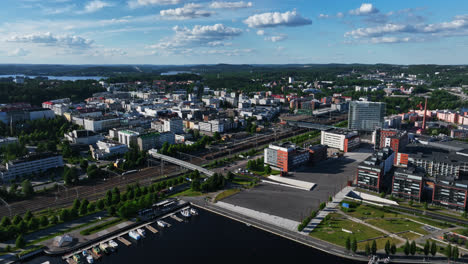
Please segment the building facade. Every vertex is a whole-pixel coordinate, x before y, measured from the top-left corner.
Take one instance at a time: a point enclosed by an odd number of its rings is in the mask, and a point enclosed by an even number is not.
[[[294,168],[309,162],[310,154],[308,150],[300,149],[295,145],[289,142],[280,144],[270,144],[268,148],[265,148],[264,153],[264,163],[279,169],[284,172],[287,172]]]
[[[356,131],[349,131],[341,129],[333,129],[325,131],[321,131],[321,144],[333,148],[339,149],[340,151],[347,152],[355,148],[359,147],[360,143],[360,137]]]
[[[40,173],[53,168],[63,167],[63,156],[52,153],[42,153],[40,154],[30,155],[19,159],[7,162],[5,168],[0,169],[0,175],[3,182],[6,182],[17,178],[18,177],[23,177],[31,175],[31,174]]]
[[[379,102],[356,101],[352,101],[349,106],[348,121],[348,127],[350,130],[367,131],[373,131],[379,127],[383,127],[384,123],[385,109],[385,103]]]

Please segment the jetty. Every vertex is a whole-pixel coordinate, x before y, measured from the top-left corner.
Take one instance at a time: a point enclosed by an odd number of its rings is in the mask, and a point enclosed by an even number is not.
[[[174,214],[170,216],[171,218],[179,222],[183,222],[183,219],[180,218]]]
[[[122,237],[118,237],[117,239],[125,245],[128,246],[130,246],[132,243],[126,239]]]
[[[148,230],[155,234],[158,233],[158,230],[153,227],[152,226],[148,224],[146,227]]]

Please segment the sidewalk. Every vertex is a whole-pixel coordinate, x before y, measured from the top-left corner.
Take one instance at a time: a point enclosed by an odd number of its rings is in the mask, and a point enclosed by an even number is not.
[[[350,191],[354,190],[354,188],[355,187],[347,186],[346,187],[336,194],[333,199],[331,203],[330,201],[325,208],[319,212],[319,214],[309,222],[307,226],[303,229],[302,234],[307,235],[315,229],[329,213],[336,212],[336,207],[339,206],[342,201]]]

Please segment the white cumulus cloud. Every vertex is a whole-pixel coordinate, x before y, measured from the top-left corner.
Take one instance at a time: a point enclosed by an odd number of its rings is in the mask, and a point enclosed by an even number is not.
[[[257,28],[273,27],[282,26],[287,26],[291,27],[296,26],[300,26],[312,24],[312,20],[303,17],[295,10],[291,11],[288,11],[284,13],[276,12],[270,13],[256,14],[247,18],[244,22],[246,24],[250,27]]]
[[[174,5],[179,4],[183,2],[183,0],[131,0],[127,2],[127,3],[130,8],[137,8],[146,6],[157,5]]]
[[[213,25],[204,25],[206,26],[196,25],[192,28],[183,27],[177,26],[173,27],[175,34],[171,37],[162,40],[158,43],[147,47],[151,49],[156,49],[162,52],[170,53],[177,50],[180,51],[184,48],[199,47],[203,47],[217,45],[223,41],[233,38],[242,34],[242,29],[230,27],[220,24]]]
[[[379,10],[373,6],[373,4],[368,3],[364,3],[358,8],[350,11],[348,12],[352,15],[365,15],[374,14],[379,12]]]
[[[9,42],[28,43],[41,44],[49,46],[58,46],[63,47],[83,49],[90,48],[94,41],[89,39],[86,39],[82,37],[74,35],[55,35],[49,32],[45,33],[36,33],[25,35],[15,35],[11,36],[8,40]]]
[[[257,35],[262,36],[266,34],[264,30],[258,30],[256,33]]]
[[[85,6],[83,11],[78,12],[81,13],[93,13],[98,11],[106,7],[110,7],[114,5],[112,3],[99,0],[94,0],[89,2],[85,5]]]
[[[248,8],[253,6],[252,2],[246,2],[242,1],[236,2],[227,2],[215,1],[210,4],[211,9],[212,8],[217,9],[235,9]]]
[[[275,43],[287,39],[287,35],[283,34],[281,35],[269,36],[264,38],[265,40],[270,41]]]
[[[207,17],[212,16],[213,12],[201,10],[199,9],[202,7],[200,4],[190,3],[191,4],[187,4],[182,7],[173,9],[161,10],[160,12],[160,16],[166,19],[173,20],[182,20],[198,18],[203,17]]]

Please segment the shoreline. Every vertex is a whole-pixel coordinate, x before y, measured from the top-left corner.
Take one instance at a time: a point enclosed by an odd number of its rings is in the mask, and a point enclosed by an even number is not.
[[[263,221],[246,216],[236,212],[234,212],[224,208],[220,208],[215,205],[205,201],[190,199],[190,205],[230,219],[264,231],[312,248],[331,255],[361,263],[369,263],[369,257],[358,254],[351,255],[342,251],[341,247],[322,240],[305,235],[287,230],[281,227],[272,225]],[[391,263],[445,263],[447,262],[446,258],[437,257],[428,257],[426,260],[419,257],[411,258],[404,258],[404,256],[399,256],[396,259],[394,255],[393,258],[391,256]]]

